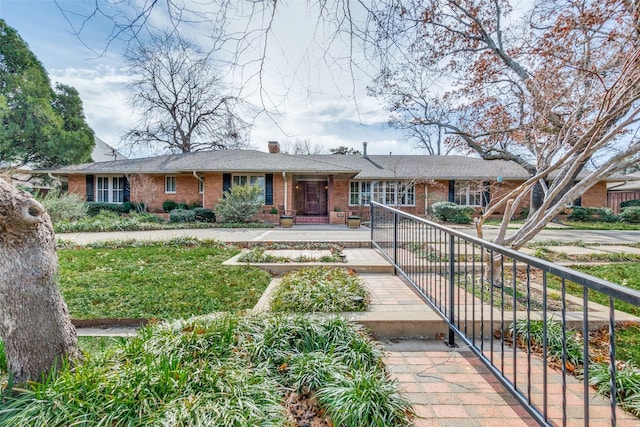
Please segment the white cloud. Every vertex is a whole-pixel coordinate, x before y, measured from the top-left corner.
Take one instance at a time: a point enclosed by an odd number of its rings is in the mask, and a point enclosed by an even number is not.
[[[342,145],[362,149],[362,141],[369,141],[369,154],[408,153],[413,152],[410,144],[400,142],[400,134],[386,126],[387,115],[376,100],[366,97],[366,87],[371,77],[361,70],[349,68],[348,53],[342,39],[330,44],[323,36],[331,31],[330,27],[316,26],[317,10],[308,10],[314,6],[303,0],[294,0],[279,4],[264,63],[250,62],[248,57],[238,58],[244,67],[229,78],[243,82],[241,96],[258,109],[267,106],[276,123],[264,112],[255,119],[250,141],[258,150],[267,150],[267,140],[306,139],[324,146],[325,150]],[[122,135],[133,127],[137,121],[129,105],[129,93],[126,87],[127,77],[122,68],[122,61],[117,43],[111,46],[105,56],[86,61],[87,51],[77,38],[69,34],[68,24],[57,10],[46,1],[41,8],[32,8],[33,17],[25,18],[26,3],[10,0],[3,9],[10,25],[15,22],[20,32],[48,69],[51,79],[75,87],[80,93],[88,123],[100,138],[127,153],[120,141]],[[109,34],[109,23],[100,21],[85,28],[84,41],[99,52]],[[205,41],[210,22],[189,29],[188,34],[199,41]],[[263,39],[256,39],[246,52],[253,60],[262,48]],[[160,8],[152,16],[153,24],[161,27],[167,24]],[[264,66],[262,74],[262,89],[255,73],[260,65]],[[46,31],[40,31],[32,23],[41,21],[47,23]],[[256,16],[252,28],[257,28],[265,22],[262,17]],[[206,5],[211,3],[187,1],[190,6]],[[68,10],[78,7],[74,2],[65,3]],[[108,4],[109,9],[118,7],[123,3],[115,2]],[[250,7],[242,2],[231,7]],[[260,88],[266,97],[261,99]]]
[[[71,68],[50,70],[51,81],[57,81],[75,87],[78,91],[83,102],[84,109],[88,124],[94,131],[96,135],[110,145],[123,149],[120,142],[122,135],[135,126],[136,118],[129,105],[128,100],[129,92],[126,86],[129,78],[123,70],[111,67],[98,66],[94,68]]]

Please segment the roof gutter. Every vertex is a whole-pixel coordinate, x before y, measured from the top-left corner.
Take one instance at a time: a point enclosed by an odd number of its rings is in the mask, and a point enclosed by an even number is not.
[[[68,182],[68,177],[64,177],[60,176],[56,177],[50,172],[47,172],[47,174],[52,180],[56,180],[62,182]]]

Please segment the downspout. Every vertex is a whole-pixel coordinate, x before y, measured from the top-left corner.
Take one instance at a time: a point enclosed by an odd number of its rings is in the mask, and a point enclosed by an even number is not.
[[[204,209],[205,205],[205,198],[204,179],[198,176],[195,170],[193,171],[192,172],[193,176],[199,181],[203,183],[202,202],[202,206]]]
[[[284,206],[285,212],[288,208],[287,204],[288,200],[288,185],[285,171],[283,171],[282,174],[284,182]]]

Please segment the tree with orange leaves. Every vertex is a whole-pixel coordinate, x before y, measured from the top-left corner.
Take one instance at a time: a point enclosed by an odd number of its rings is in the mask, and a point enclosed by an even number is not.
[[[423,131],[445,129],[447,146],[488,159],[514,160],[529,172],[531,178],[504,196],[493,200],[491,205],[476,222],[479,236],[485,219],[498,210],[504,210],[504,221],[496,242],[518,249],[533,237],[564,208],[598,181],[638,161],[640,144],[636,126],[640,115],[640,53],[638,12],[633,2],[624,0],[541,0],[527,12],[515,11],[506,0],[453,0],[409,1],[391,0],[378,3],[373,11],[378,26],[375,44],[382,68],[370,91],[387,100],[393,118]],[[531,212],[525,224],[510,236],[506,236],[508,220],[519,211],[526,198],[530,199]]]

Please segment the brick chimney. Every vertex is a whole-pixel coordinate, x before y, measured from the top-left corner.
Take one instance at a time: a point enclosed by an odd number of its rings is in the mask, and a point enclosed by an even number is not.
[[[280,147],[278,142],[276,141],[268,141],[268,147],[269,153],[280,153]]]

